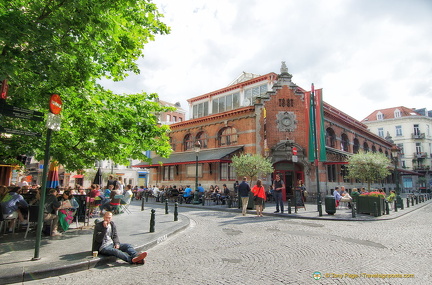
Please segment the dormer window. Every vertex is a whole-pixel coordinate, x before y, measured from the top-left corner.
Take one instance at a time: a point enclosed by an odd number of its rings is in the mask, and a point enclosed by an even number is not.
[[[383,120],[384,118],[384,114],[380,112],[378,112],[377,115],[377,120]]]
[[[394,112],[394,117],[397,118],[401,117],[401,111],[398,109],[397,108]]]

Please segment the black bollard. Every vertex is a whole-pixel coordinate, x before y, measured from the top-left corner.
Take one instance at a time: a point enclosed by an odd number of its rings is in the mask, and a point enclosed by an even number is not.
[[[145,198],[146,202],[148,202],[149,194],[149,192],[145,192]]]
[[[397,206],[397,202],[395,199],[394,204],[394,211],[397,212],[398,211]]]
[[[288,203],[287,206],[288,210],[288,214],[291,214],[291,201],[292,200],[288,199]]]
[[[320,199],[318,202],[318,208],[319,216],[321,217],[323,215],[322,212],[322,202]]]
[[[155,232],[155,209],[152,209],[151,212],[150,227],[150,232]]]
[[[404,205],[403,200],[404,199],[400,198],[400,209],[403,210],[404,210]]]
[[[385,201],[385,207],[386,215],[389,215],[389,202],[387,201]]]
[[[144,211],[144,199],[141,199],[141,211]]]
[[[418,203],[418,198],[419,197],[415,196],[416,206]]]
[[[411,206],[414,206],[414,199],[412,195],[411,198]]]
[[[178,221],[178,204],[179,203],[175,202],[174,209],[174,221]]]
[[[378,207],[376,202],[374,202],[374,217],[378,217]]]
[[[168,199],[165,199],[165,214],[168,214]]]
[[[352,205],[351,209],[352,213],[352,218],[355,218],[356,216],[356,203],[354,202],[351,203]],[[320,202],[321,204],[321,201]]]
[[[409,208],[410,204],[409,202],[409,198],[407,196],[406,200],[407,204],[407,208]]]
[[[205,206],[205,194],[203,193],[201,197],[202,206]]]

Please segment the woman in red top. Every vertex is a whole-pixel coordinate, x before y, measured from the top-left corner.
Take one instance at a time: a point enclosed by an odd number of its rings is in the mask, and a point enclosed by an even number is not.
[[[257,180],[257,183],[255,184],[251,190],[254,195],[255,205],[256,207],[257,217],[262,217],[263,205],[263,204],[266,199],[266,195],[264,187],[263,188],[261,180]]]

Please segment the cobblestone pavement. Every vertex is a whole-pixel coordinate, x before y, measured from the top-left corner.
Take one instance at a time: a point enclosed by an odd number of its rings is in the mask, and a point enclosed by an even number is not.
[[[432,262],[431,225],[432,203],[397,219],[371,222],[367,221],[362,222],[315,220],[303,220],[265,216],[260,218],[250,215],[244,217],[235,213],[193,209],[184,209],[182,213],[192,218],[192,226],[180,233],[166,240],[149,250],[148,262],[143,266],[132,266],[119,262],[113,265],[42,280],[25,283],[28,284],[104,284],[108,283],[123,284],[298,284],[431,284],[432,276],[430,268]],[[317,281],[313,278],[313,272],[320,272],[322,278]]]

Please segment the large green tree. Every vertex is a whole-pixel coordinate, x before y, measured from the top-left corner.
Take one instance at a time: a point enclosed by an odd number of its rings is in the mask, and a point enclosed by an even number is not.
[[[102,78],[110,78],[117,81],[125,78],[129,72],[139,73],[136,60],[143,55],[144,45],[158,34],[166,34],[170,29],[160,20],[162,16],[155,5],[147,0],[115,0],[111,1],[93,0],[0,0],[0,80],[9,79],[8,104],[47,113],[50,94],[59,93],[63,101],[62,120],[61,131],[53,133],[51,155],[69,170],[76,170],[91,166],[95,160],[111,159],[118,163],[124,163],[129,159],[146,159],[142,151],[153,150],[164,157],[171,152],[167,134],[168,127],[158,125],[156,116],[161,112],[168,110],[157,103],[157,94],[147,94],[117,95],[96,83]],[[0,116],[0,125],[16,129],[30,130],[42,133],[42,137],[10,136],[0,135],[0,155],[3,162],[13,163],[16,155],[34,154],[39,158],[43,157],[46,128],[44,123]]]
[[[351,156],[348,161],[349,162],[348,167],[348,178],[358,179],[368,184],[368,189],[370,192],[370,186],[372,182],[377,182],[387,177],[390,173],[389,167],[391,163],[390,159],[386,157],[383,153],[377,152],[366,152],[360,151],[360,152]]]
[[[248,177],[251,182],[254,178],[274,172],[271,161],[267,158],[263,157],[262,155],[256,154],[241,154],[236,156],[232,157],[232,165],[235,169],[238,176]]]

